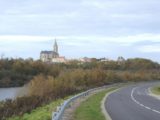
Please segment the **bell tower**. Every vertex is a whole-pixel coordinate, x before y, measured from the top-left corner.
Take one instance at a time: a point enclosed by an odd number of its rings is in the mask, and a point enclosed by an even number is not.
[[[58,46],[56,38],[54,44],[53,48],[54,52],[56,52],[58,55]]]

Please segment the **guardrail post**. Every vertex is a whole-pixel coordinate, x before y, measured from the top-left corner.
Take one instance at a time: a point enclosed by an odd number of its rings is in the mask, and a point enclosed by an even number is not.
[[[52,115],[52,120],[55,120],[55,118],[57,114],[57,112],[53,112]]]

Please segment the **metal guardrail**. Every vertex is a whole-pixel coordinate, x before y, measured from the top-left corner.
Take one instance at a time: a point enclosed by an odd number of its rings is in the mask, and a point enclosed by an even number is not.
[[[111,86],[114,86],[112,85],[108,85],[106,86],[100,87],[88,90],[89,91],[83,92],[65,101],[63,102],[65,103],[61,104],[62,105],[57,107],[57,111],[52,113],[52,120],[62,120],[62,119],[65,109],[69,107],[71,103],[78,99],[86,96],[89,95],[94,92],[98,90],[102,90],[107,88]]]

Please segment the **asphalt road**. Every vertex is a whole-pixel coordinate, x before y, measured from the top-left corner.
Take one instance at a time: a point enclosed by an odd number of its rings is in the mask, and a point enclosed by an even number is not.
[[[109,95],[106,100],[105,102],[105,106],[106,110],[112,119],[113,120],[160,120],[160,100],[149,95],[148,92],[149,92],[148,89],[149,88],[158,83],[144,83],[142,84],[134,85],[123,88],[116,92]]]

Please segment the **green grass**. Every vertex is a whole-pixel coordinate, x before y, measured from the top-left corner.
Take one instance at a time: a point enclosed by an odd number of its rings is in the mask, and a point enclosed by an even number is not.
[[[60,104],[64,102],[64,101],[63,99],[59,99],[59,100],[54,101],[51,103],[42,107],[40,107],[34,110],[29,114],[27,113],[20,117],[18,116],[7,119],[9,120],[51,120],[52,112],[56,110],[56,107],[60,105]]]
[[[96,94],[90,97],[85,101],[81,103],[81,104],[77,109],[74,114],[74,120],[105,120],[105,118],[102,112],[101,107],[101,102],[104,97],[105,97],[106,93],[107,93],[116,89],[117,88],[111,88],[106,90]]]
[[[75,115],[76,119],[74,120],[101,120],[105,120],[105,119],[102,113],[101,112],[100,103],[102,99],[105,95],[108,92],[115,89],[116,88],[111,88],[113,89],[109,89],[98,94],[96,94],[91,97],[80,106],[77,110]],[[42,107],[40,107],[36,109],[34,109],[31,113],[27,113],[22,116],[18,116],[12,117],[6,120],[51,120],[52,112],[56,110],[56,107],[60,105],[60,104],[64,102],[64,99],[60,99],[55,101],[54,101],[49,104]],[[73,96],[68,96],[70,97],[64,98],[67,99],[71,97]],[[89,116],[85,119],[84,118],[86,117],[84,116]],[[84,107],[86,107],[85,109],[84,111]],[[95,100],[92,100],[93,99]],[[85,113],[86,111],[86,114]]]
[[[156,87],[151,88],[151,91],[153,94],[160,95],[160,86],[156,86]]]

